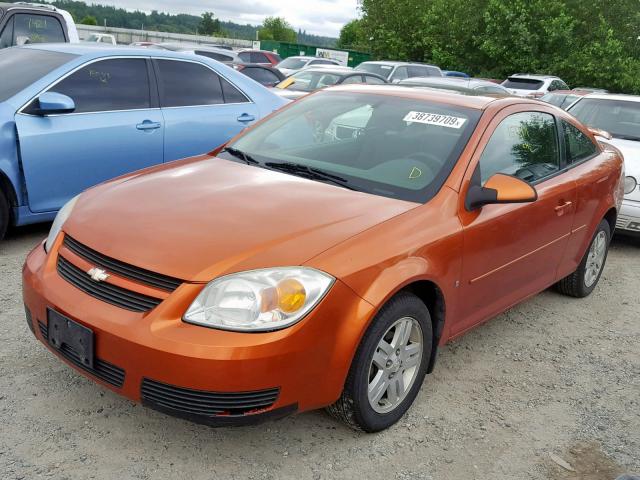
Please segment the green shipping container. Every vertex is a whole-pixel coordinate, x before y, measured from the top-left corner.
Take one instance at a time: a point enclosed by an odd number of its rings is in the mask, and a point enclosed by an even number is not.
[[[293,56],[324,56],[341,61],[347,60],[347,66],[354,67],[365,61],[371,60],[371,56],[369,53],[331,48],[281,42],[270,40],[264,40],[260,42],[260,49],[276,52],[283,59]]]

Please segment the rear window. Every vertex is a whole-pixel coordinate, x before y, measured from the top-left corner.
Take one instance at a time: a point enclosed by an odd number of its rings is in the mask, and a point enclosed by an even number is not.
[[[37,80],[76,57],[76,55],[38,50],[13,48],[9,49],[0,50],[0,72],[4,72],[0,84],[0,102],[4,101],[13,96]]]
[[[379,64],[367,63],[361,63],[355,70],[363,71],[380,75],[383,77],[388,79],[393,69],[392,65]]]
[[[583,98],[572,106],[568,111],[584,124],[588,126],[604,130],[612,134],[613,137],[627,140],[640,141],[640,102],[620,100]]]
[[[200,50],[198,50],[193,53],[222,62],[233,62],[234,58],[231,56],[226,55],[219,53],[212,52]]]
[[[527,90],[533,91],[538,90],[544,86],[544,82],[540,80],[521,78],[514,77],[510,77],[502,84],[504,87],[512,89]]]
[[[308,60],[307,59],[293,58],[291,57],[284,60],[277,65],[278,68],[293,69],[293,70],[302,68],[306,65]]]

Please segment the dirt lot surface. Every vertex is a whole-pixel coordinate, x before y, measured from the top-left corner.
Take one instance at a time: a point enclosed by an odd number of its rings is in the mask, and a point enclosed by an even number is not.
[[[33,338],[25,323],[21,295],[21,267],[26,254],[46,233],[46,225],[10,232],[8,240],[0,244],[0,476],[1,480],[46,478],[63,479],[323,479],[498,479],[611,480],[620,473],[640,470],[640,242],[615,239],[603,277],[592,297],[578,301],[547,291],[487,323],[441,350],[435,373],[428,377],[416,402],[402,421],[386,432],[372,435],[354,433],[321,412],[306,413],[273,423],[235,429],[213,429],[178,420],[134,404],[94,384],[61,362]]]

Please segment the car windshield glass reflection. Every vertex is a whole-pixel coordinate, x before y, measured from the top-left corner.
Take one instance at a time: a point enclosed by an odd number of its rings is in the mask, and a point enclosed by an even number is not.
[[[255,128],[233,143],[232,148],[259,161],[263,168],[274,168],[277,163],[288,164],[285,172],[309,178],[309,169],[338,177],[350,188],[374,194],[424,203],[438,191],[454,165],[475,126],[480,115],[479,111],[443,104],[389,96],[338,92],[323,92],[300,101]],[[223,158],[239,161],[237,157],[222,154]],[[314,175],[313,180],[323,181],[318,175]],[[291,163],[303,168],[291,168]]]
[[[607,131],[614,137],[617,138],[640,141],[640,102],[635,102],[619,100],[583,99],[577,103],[570,109],[570,113],[586,125]]]
[[[293,82],[287,88],[290,90],[310,92],[324,87],[336,84],[340,77],[334,74],[321,72],[301,72],[292,76]]]

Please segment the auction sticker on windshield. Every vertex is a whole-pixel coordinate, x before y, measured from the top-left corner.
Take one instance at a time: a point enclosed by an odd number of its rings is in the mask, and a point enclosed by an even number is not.
[[[443,127],[459,129],[465,124],[466,120],[467,119],[448,115],[444,115],[424,112],[411,111],[402,119],[406,122],[414,122],[432,125],[443,126]]]

